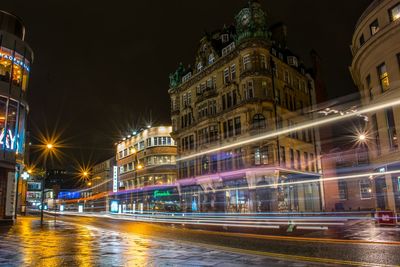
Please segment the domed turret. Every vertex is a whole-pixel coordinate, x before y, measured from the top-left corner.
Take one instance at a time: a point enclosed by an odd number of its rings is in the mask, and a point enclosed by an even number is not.
[[[244,8],[237,14],[235,18],[236,22],[237,36],[237,42],[239,43],[244,40],[250,38],[260,38],[269,39],[270,34],[267,29],[266,16],[265,12],[262,10],[261,5],[258,0],[249,1],[248,6]]]

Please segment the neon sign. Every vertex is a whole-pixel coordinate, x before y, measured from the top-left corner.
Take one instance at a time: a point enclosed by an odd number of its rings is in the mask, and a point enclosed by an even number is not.
[[[113,192],[117,192],[118,190],[118,166],[113,166]]]
[[[172,194],[168,191],[165,191],[155,190],[153,195],[154,195],[155,198],[160,197],[164,197],[169,196]]]
[[[0,145],[5,145],[5,148],[8,149],[14,150],[16,147],[16,135],[15,137],[10,129],[7,131],[7,135],[5,137],[5,129],[2,129],[0,136]]]
[[[30,67],[26,64],[20,60],[16,58],[11,55],[0,52],[0,58],[2,58],[12,61],[16,64],[22,67],[28,71],[28,72],[30,71]]]

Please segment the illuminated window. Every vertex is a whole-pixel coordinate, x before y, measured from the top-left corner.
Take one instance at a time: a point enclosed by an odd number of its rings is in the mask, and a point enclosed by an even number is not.
[[[400,3],[397,4],[393,7],[390,9],[389,8],[389,13],[390,21],[394,21],[400,18]]]
[[[370,29],[371,35],[375,35],[379,30],[379,25],[378,20],[376,20],[370,24]]]
[[[22,87],[23,90],[26,90],[28,84],[29,68],[29,63],[27,60],[23,60],[23,57],[19,54],[9,49],[0,46],[0,81],[8,82],[12,81],[13,85],[16,86]]]
[[[382,91],[385,91],[389,89],[389,79],[387,69],[385,63],[383,63],[377,67],[378,76],[380,83],[380,84]]]
[[[364,179],[359,181],[360,193],[360,198],[363,199],[370,199],[372,196],[372,190],[371,183],[369,179]]]

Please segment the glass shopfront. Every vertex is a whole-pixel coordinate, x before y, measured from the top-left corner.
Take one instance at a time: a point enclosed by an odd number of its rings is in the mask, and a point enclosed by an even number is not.
[[[26,110],[25,106],[16,101],[12,99],[8,99],[4,96],[0,96],[0,144],[2,149],[17,152],[21,155],[24,151],[25,133]]]
[[[4,47],[0,47],[0,81],[8,82],[12,81],[13,85],[20,87],[24,90],[26,90],[28,86],[29,73],[30,69],[29,65],[30,65],[28,60],[24,59],[24,57],[18,53]]]

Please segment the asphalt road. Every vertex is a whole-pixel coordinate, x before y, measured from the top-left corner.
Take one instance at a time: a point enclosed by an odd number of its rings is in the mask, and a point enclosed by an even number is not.
[[[37,217],[20,218],[16,226],[8,229],[0,228],[0,265],[18,266],[22,265],[37,266],[212,266],[321,266],[326,265],[341,266],[345,265],[360,266],[400,266],[400,243],[393,240],[387,243],[381,240],[378,243],[367,238],[354,240],[322,237],[314,232],[300,236],[285,236],[235,233],[187,228],[181,225],[165,225],[101,218],[70,216],[60,216],[55,226],[51,219],[47,220],[44,228],[40,228]]]

